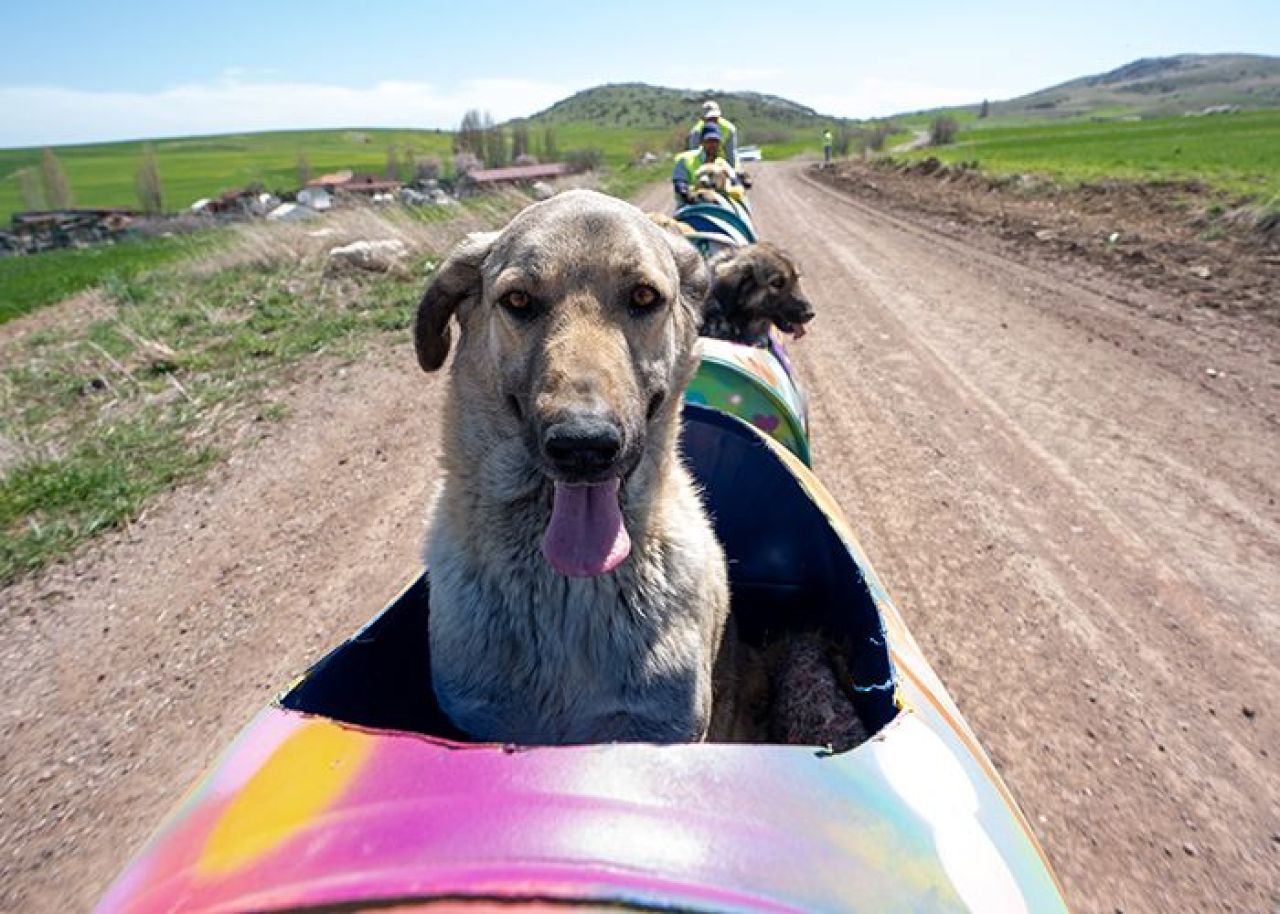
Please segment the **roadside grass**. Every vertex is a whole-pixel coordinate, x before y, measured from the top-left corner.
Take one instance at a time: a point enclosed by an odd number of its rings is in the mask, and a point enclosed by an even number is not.
[[[129,279],[158,266],[196,256],[225,239],[225,232],[211,230],[183,236],[133,238],[114,244],[81,249],[69,249],[0,258],[0,324],[113,279]]]
[[[352,211],[302,226],[256,223],[236,229],[235,238],[195,258],[138,275],[117,277],[96,292],[99,319],[63,322],[0,342],[0,586],[64,557],[90,537],[129,524],[160,493],[197,477],[287,413],[279,389],[302,366],[316,359],[355,360],[378,339],[405,337],[425,281],[441,255],[467,231],[496,227],[528,200],[511,194],[477,203],[446,223],[426,224],[399,212]],[[327,249],[352,240],[398,238],[413,252],[401,268],[385,273],[326,270]]]
[[[761,145],[762,156],[764,161],[780,161],[803,155],[815,156],[820,158],[822,154],[822,145],[821,132],[817,132],[811,137],[806,137],[802,139],[791,139],[785,142],[778,142]]]
[[[611,170],[602,177],[600,187],[601,191],[624,200],[631,200],[643,188],[653,183],[670,182],[673,166],[668,158],[661,158],[658,162],[649,165],[629,166]]]
[[[313,176],[345,168],[383,173],[389,148],[395,148],[402,163],[409,155],[436,156],[446,163],[451,157],[453,137],[449,132],[428,130],[346,129],[330,130],[280,131],[246,134],[152,140],[163,185],[165,209],[181,211],[200,198],[259,182],[269,189],[290,189],[298,187],[297,163],[299,152],[307,155]],[[143,157],[143,141],[59,146],[55,150],[68,178],[76,205],[88,207],[136,206],[135,175]],[[42,150],[38,148],[0,149],[0,221],[7,222],[10,214],[26,209],[19,189],[18,172],[29,167],[39,168]]]
[[[976,161],[982,170],[994,174],[1029,172],[1046,174],[1068,185],[1114,178],[1150,181],[1198,181],[1228,192],[1266,201],[1280,193],[1280,110],[1262,110],[1205,117],[1180,117],[1128,122],[1046,124],[1018,127],[988,127],[962,131],[953,145],[923,149],[909,154],[913,159],[933,156],[946,163]]]
[[[646,151],[662,156],[669,156],[676,131],[621,127],[603,127],[594,123],[576,122],[555,125],[554,130],[557,148],[561,154],[577,149],[595,149],[601,152],[604,164],[612,168],[620,168],[635,161]]]

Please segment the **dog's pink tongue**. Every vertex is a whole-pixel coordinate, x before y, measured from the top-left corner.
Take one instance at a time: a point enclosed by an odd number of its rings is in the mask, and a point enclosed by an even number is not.
[[[589,485],[573,485],[555,482],[552,515],[542,541],[542,553],[547,560],[558,572],[571,577],[591,577],[612,571],[630,554],[631,542],[623,522],[618,500],[620,481],[616,479],[604,483]]]

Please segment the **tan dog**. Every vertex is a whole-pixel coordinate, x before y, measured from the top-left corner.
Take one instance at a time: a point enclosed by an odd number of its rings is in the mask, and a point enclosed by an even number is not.
[[[735,183],[736,175],[729,163],[720,160],[702,164],[697,170],[695,176],[696,183],[700,186],[710,188],[722,193],[727,194],[730,187]]]
[[[433,685],[441,707],[462,730],[481,740],[557,743],[621,740],[684,741],[705,738],[711,725],[713,672],[724,674],[730,653],[722,651],[729,601],[724,557],[677,449],[682,392],[696,368],[694,347],[708,282],[704,264],[687,241],[656,227],[635,207],[590,191],[572,191],[526,208],[500,233],[470,236],[446,260],[420,303],[414,334],[419,363],[427,372],[441,368],[450,347],[449,321],[455,314],[461,328],[444,418],[444,483],[428,538],[427,558],[431,576],[430,638]]]

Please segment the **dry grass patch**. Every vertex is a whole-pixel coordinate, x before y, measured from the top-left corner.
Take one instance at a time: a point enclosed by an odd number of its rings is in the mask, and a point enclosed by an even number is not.
[[[155,495],[199,474],[283,414],[278,395],[302,362],[322,357],[345,363],[359,358],[371,340],[388,333],[406,337],[419,295],[440,257],[467,232],[498,227],[528,200],[511,194],[458,208],[449,219],[417,217],[407,210],[353,210],[299,225],[256,223],[240,228],[231,242],[196,259],[136,278],[114,278],[93,295],[92,307],[57,306],[36,324],[5,336],[0,351],[0,585],[41,568],[95,534],[130,522]],[[401,267],[385,273],[325,270],[329,250],[353,240],[393,240],[405,245]]]

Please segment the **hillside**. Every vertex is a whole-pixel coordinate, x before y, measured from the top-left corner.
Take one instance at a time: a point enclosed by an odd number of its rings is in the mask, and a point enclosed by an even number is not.
[[[601,86],[579,92],[528,118],[529,125],[552,126],[588,122],[600,127],[615,127],[645,130],[663,130],[690,124],[699,115],[701,102],[709,98],[717,100],[727,118],[753,131],[803,128],[831,121],[812,109],[779,97],[755,92],[725,92],[709,89],[701,90],[673,89],[638,83],[626,83]]]
[[[1256,55],[1187,55],[1159,58],[1139,59],[1106,73],[1079,78],[1014,99],[991,104],[991,118],[1068,118],[1092,116],[1133,116],[1152,117],[1185,114],[1224,104],[1254,109],[1280,107],[1280,58]]]

